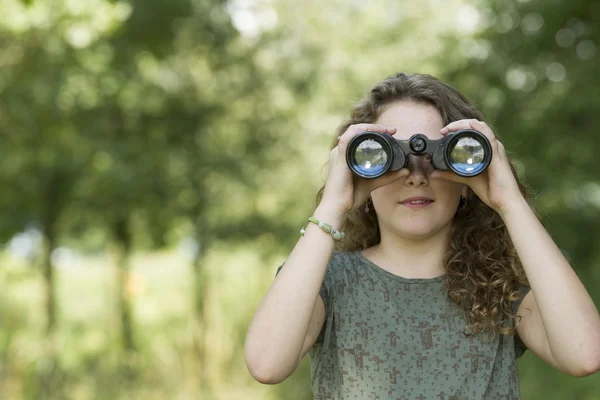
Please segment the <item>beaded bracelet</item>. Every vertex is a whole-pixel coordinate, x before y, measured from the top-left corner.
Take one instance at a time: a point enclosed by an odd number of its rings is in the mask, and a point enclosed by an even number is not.
[[[339,231],[335,229],[330,225],[322,222],[313,217],[308,217],[308,221],[316,224],[325,232],[329,234],[336,240],[340,240],[344,239],[345,235],[342,231]],[[304,236],[306,228],[307,228],[308,224],[307,224],[300,230],[301,236]]]

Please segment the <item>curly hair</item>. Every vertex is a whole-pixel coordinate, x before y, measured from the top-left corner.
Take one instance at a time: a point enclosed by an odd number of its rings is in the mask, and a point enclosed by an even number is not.
[[[465,205],[456,212],[452,222],[450,246],[444,258],[444,264],[447,274],[446,283],[447,295],[464,313],[466,319],[471,325],[463,330],[466,335],[487,333],[492,341],[497,334],[514,335],[517,323],[512,303],[522,297],[521,285],[529,285],[524,271],[504,223],[499,214],[485,204],[470,189]],[[346,131],[350,125],[361,123],[374,123],[388,105],[401,99],[434,106],[439,112],[445,124],[462,119],[483,119],[482,115],[468,99],[451,86],[429,75],[398,73],[387,78],[374,86],[366,96],[353,109],[350,118],[343,123],[335,134],[331,148],[337,146],[337,137]],[[367,212],[362,205],[351,212],[344,225],[345,239],[336,243],[336,250],[355,251],[372,247],[380,242],[380,232],[376,213],[372,206]],[[511,169],[525,199],[530,202],[531,192],[520,180],[512,163]],[[317,205],[322,199],[324,185],[317,194]]]

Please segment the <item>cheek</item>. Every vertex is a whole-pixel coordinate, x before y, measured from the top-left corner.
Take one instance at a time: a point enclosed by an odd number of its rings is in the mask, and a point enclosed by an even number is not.
[[[385,205],[383,203],[389,203],[389,199],[394,199],[398,192],[397,190],[394,190],[393,185],[387,185],[389,186],[384,186],[374,190],[371,194],[372,202],[380,207]]]
[[[463,187],[464,185],[452,182],[447,181],[445,182],[441,182],[438,186],[436,191],[439,195],[443,195],[446,199],[446,201],[450,202],[454,201],[458,204],[459,201],[462,194]]]

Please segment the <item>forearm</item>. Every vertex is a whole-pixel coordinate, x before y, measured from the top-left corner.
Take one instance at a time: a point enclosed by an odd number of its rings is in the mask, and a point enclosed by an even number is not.
[[[575,272],[525,201],[523,200],[501,213],[534,293],[552,354],[557,363],[567,369],[575,369],[589,359],[592,363],[600,358],[600,317],[595,305]]]
[[[297,243],[278,275],[261,302],[251,322],[246,339],[245,347],[246,361],[250,370],[255,377],[259,376],[271,380],[276,375],[283,375],[283,379],[293,372],[297,366],[312,315],[328,264],[334,248],[334,239],[311,222],[306,229],[306,233]],[[313,215],[318,219],[339,229],[343,218],[334,213],[319,207]]]

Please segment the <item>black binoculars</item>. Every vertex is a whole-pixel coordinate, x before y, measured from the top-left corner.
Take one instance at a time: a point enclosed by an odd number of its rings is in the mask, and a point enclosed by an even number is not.
[[[483,172],[490,164],[492,157],[492,150],[489,140],[481,132],[471,129],[465,129],[449,133],[439,140],[432,140],[422,134],[418,133],[412,136],[407,140],[398,140],[387,134],[369,131],[362,132],[352,138],[348,145],[346,153],[346,161],[353,173],[363,178],[372,179],[379,177],[389,171],[396,171],[406,167],[408,163],[408,155],[412,154],[416,156],[431,155],[431,165],[438,170],[450,170],[459,176],[468,177],[476,176]]]

